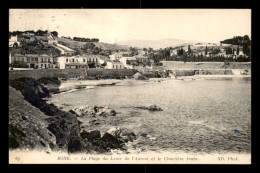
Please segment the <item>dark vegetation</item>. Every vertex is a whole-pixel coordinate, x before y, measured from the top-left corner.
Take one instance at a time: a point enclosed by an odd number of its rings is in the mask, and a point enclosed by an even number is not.
[[[220,41],[220,43],[228,44],[237,45],[242,45],[251,46],[251,40],[250,40],[248,35],[244,35],[246,36],[241,37],[243,36],[236,36],[230,39],[227,39],[223,41]]]
[[[45,44],[42,43],[41,40],[34,39],[36,40],[29,42],[22,42],[22,47],[10,48],[12,55],[17,54],[23,54],[21,55],[30,54],[39,55],[43,54],[52,55],[54,57],[56,57],[60,56],[60,51],[56,49],[52,46]]]
[[[17,68],[29,68],[29,67],[25,62],[21,61],[14,61],[10,64],[9,65],[10,67]]]
[[[9,37],[12,36],[16,36],[14,35],[20,36],[25,33],[30,33],[35,35],[36,36],[45,36],[43,35],[48,33],[48,32],[47,30],[43,31],[44,30],[37,30],[36,32],[32,30],[27,30],[25,31],[16,31],[10,32],[9,30]],[[54,32],[50,32],[53,36],[58,37],[58,32],[56,31],[52,31]]]
[[[89,39],[91,38],[86,38],[74,37],[73,39],[74,41],[85,42],[99,42],[99,39],[95,38]]]

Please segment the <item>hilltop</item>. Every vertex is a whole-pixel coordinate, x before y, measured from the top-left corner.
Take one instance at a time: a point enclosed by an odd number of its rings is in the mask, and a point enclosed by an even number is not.
[[[73,49],[74,48],[83,48],[86,43],[91,43],[95,44],[95,47],[101,48],[103,50],[109,50],[113,51],[118,50],[124,50],[128,51],[129,49],[129,47],[125,45],[112,44],[100,42],[85,42],[75,41],[71,39],[63,38],[58,37],[57,39],[59,42],[63,42],[64,43],[69,47]]]
[[[162,39],[158,40],[133,40],[118,42],[115,44],[126,45],[133,47],[144,48],[148,48],[150,47],[154,49],[158,49],[162,48],[171,47],[181,46],[185,45],[199,43],[196,41],[191,41],[176,39]],[[202,43],[201,41],[200,43]]]

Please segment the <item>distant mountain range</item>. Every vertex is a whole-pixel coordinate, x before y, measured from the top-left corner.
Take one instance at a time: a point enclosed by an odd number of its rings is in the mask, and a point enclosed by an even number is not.
[[[161,39],[159,40],[137,40],[121,41],[116,43],[116,44],[121,45],[126,45],[131,47],[144,48],[148,48],[150,47],[154,49],[157,49],[169,47],[174,47],[184,45],[184,46],[190,44],[199,43],[203,43],[205,42],[191,41],[176,39]]]

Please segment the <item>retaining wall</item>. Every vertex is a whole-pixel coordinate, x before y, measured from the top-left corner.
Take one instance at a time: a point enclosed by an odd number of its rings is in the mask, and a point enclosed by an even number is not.
[[[87,69],[86,72],[88,77],[92,77],[107,78],[119,78],[127,76],[131,76],[135,74],[137,71],[138,70],[130,69]]]
[[[11,80],[22,77],[30,77],[37,80],[38,79],[43,77],[54,78],[52,77],[64,78],[68,79],[69,78],[84,78],[88,76],[91,77],[96,77],[105,78],[103,77],[110,78],[114,78],[121,77],[130,76],[134,75],[137,71],[132,69],[39,69],[35,70],[21,70],[9,71],[9,80]]]

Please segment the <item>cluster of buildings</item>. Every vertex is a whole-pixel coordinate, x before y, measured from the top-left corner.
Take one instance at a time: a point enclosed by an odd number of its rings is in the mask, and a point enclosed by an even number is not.
[[[57,68],[61,69],[76,68],[93,68],[116,69],[133,69],[138,66],[140,67],[146,66],[150,66],[152,61],[145,56],[145,52],[141,50],[136,56],[129,56],[130,52],[114,52],[108,56],[89,54],[75,55],[75,50],[69,48],[64,45],[60,44],[59,43],[56,37],[55,37],[49,32],[41,36],[34,35],[34,33],[27,32],[22,34],[18,36],[12,36],[9,39],[9,47],[14,47],[15,42],[19,47],[22,44],[32,42],[37,40],[45,45],[51,46],[60,51],[60,56],[54,58],[52,54],[21,54],[14,52],[10,52],[9,57],[9,63],[12,64],[15,62],[26,64],[28,68],[39,69]]]
[[[234,59],[240,56],[246,56],[248,55],[244,54],[243,49],[241,46],[237,46],[230,44],[223,44],[209,43],[205,44],[199,43],[195,43],[197,44],[190,45],[190,46],[192,53],[195,57],[199,56],[210,57],[214,56],[217,57],[219,56],[220,57],[228,58],[233,57]],[[170,56],[177,56],[178,49],[172,49],[170,54],[172,55]],[[187,53],[188,51],[188,47],[186,46],[181,48]],[[218,53],[214,53],[214,49],[218,49],[219,51]],[[232,53],[228,52],[228,48],[231,49],[232,49]],[[205,50],[206,49],[207,46],[207,55]]]
[[[107,69],[134,69],[135,66],[142,66],[149,65],[150,61],[147,57],[143,56],[125,57],[122,56],[123,52],[119,53],[117,52],[107,57],[99,55],[87,54],[72,56],[62,56],[57,58],[57,64],[58,68],[62,69],[71,68],[84,68],[95,67]]]
[[[21,62],[27,65],[29,69],[30,68],[41,69],[55,68],[55,64],[53,62],[53,56],[51,55],[44,54],[40,55],[34,54],[26,54],[24,55],[20,54],[16,54],[12,55],[10,52],[9,57],[9,63],[11,64],[15,62]]]
[[[26,64],[27,64],[28,68],[40,69],[57,68],[61,69],[76,68],[93,68],[116,69],[133,69],[137,66],[143,66],[150,65],[151,60],[144,56],[140,56],[140,55],[132,57],[124,57],[123,58],[122,53],[115,53],[111,55],[108,57],[100,55],[89,54],[77,55],[67,55],[65,54],[55,58],[58,60],[54,61],[54,57],[52,55],[42,54],[24,54],[26,55],[18,54],[13,54],[13,56],[10,52],[9,57],[9,63],[11,64],[15,62],[22,62]]]

